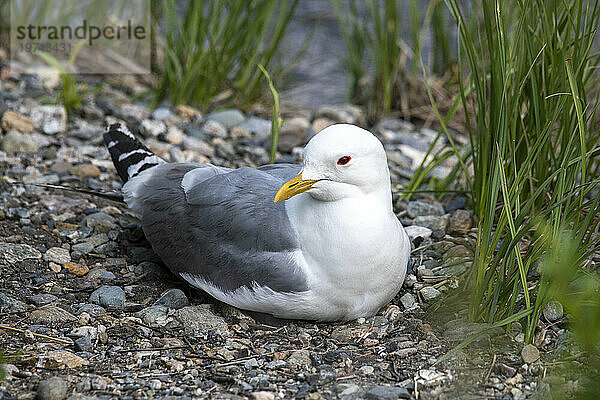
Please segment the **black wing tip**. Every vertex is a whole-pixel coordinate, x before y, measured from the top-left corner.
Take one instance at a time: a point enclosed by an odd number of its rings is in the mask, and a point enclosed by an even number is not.
[[[125,182],[142,171],[158,164],[150,162],[141,166],[133,176],[129,176],[128,168],[132,165],[138,163],[149,157],[155,155],[135,137],[123,123],[113,123],[108,126],[106,131],[103,135],[104,142],[108,149],[118,174],[124,182]],[[130,153],[128,157],[122,158],[122,155]]]

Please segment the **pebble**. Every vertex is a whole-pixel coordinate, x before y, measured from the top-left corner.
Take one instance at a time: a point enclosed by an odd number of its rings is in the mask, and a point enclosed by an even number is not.
[[[89,267],[86,265],[73,262],[66,262],[63,266],[71,273],[74,275],[78,276],[82,276],[86,275],[89,271]]]
[[[86,303],[78,307],[76,311],[76,315],[80,315],[84,313],[85,313],[93,317],[96,317],[100,315],[106,314],[106,310],[102,306],[95,304]]]
[[[200,111],[193,107],[185,105],[177,105],[176,110],[177,114],[181,119],[186,120],[190,119],[194,117],[201,117],[201,115]]]
[[[171,126],[167,128],[167,133],[165,138],[169,143],[177,145],[181,144],[185,138],[185,134],[182,130],[175,126]]]
[[[45,261],[53,262],[59,265],[62,265],[66,263],[71,261],[71,257],[68,250],[60,247],[52,247],[46,251],[43,257]]]
[[[161,295],[161,297],[153,305],[160,305],[175,309],[179,309],[189,305],[189,300],[181,289],[169,289]]]
[[[220,316],[215,314],[211,305],[209,304],[202,304],[195,306],[187,306],[180,309],[175,312],[175,318],[181,323],[188,334],[194,334],[201,330],[210,330],[217,329],[221,331],[228,331],[228,323]]]
[[[68,170],[69,174],[78,177],[82,179],[86,177],[92,177],[96,178],[100,176],[100,169],[96,166],[92,164],[88,163],[82,163],[73,166]]]
[[[142,135],[148,138],[151,137],[156,137],[166,132],[166,126],[164,122],[160,120],[144,119],[140,125],[140,131]]]
[[[438,297],[441,293],[439,290],[431,286],[426,286],[419,290],[421,295],[425,301],[430,301]]]
[[[448,233],[456,235],[466,235],[472,226],[471,213],[468,211],[459,209],[452,212],[449,219],[448,226]]]
[[[425,239],[431,236],[432,232],[432,230],[426,227],[419,226],[415,225],[413,225],[405,227],[405,231],[411,241],[418,237]]]
[[[92,293],[89,298],[89,302],[95,304],[105,307],[114,307],[121,308],[124,306],[126,299],[125,292],[120,287],[116,286],[107,286],[103,285]]]
[[[377,385],[365,393],[365,399],[381,400],[410,399],[411,396],[407,389],[402,387],[394,386]]]
[[[0,256],[4,257],[5,260],[10,263],[13,264],[29,259],[42,259],[42,254],[38,250],[26,244],[6,243],[0,242]]]
[[[407,310],[411,308],[416,304],[416,300],[413,294],[411,293],[405,293],[400,299],[400,301],[404,308],[405,309]]]
[[[229,129],[244,122],[245,118],[244,114],[240,111],[236,109],[225,109],[227,110],[222,110],[211,113],[206,116],[206,119],[215,121],[222,125],[225,129]]]
[[[445,214],[445,211],[443,207],[439,202],[433,201],[416,200],[409,202],[406,208],[409,217],[413,219],[420,216],[441,216]]]
[[[9,154],[24,153],[33,153],[37,152],[38,148],[37,144],[30,135],[21,133],[15,130],[11,130],[3,137],[0,143],[0,149],[5,152]]]
[[[37,398],[41,400],[61,400],[67,397],[68,385],[62,378],[58,377],[52,377],[47,379],[40,381],[37,388]]]
[[[425,216],[418,216],[414,218],[414,224],[420,226],[428,228],[433,231],[438,230],[445,231],[448,225],[449,218],[450,217],[446,215],[442,216],[427,215]]]
[[[245,130],[251,134],[256,136],[260,138],[266,138],[270,136],[271,130],[271,121],[264,119],[256,117],[250,117],[235,127]]]
[[[60,325],[76,321],[77,319],[74,315],[56,306],[46,306],[33,311],[29,315],[29,321],[34,324],[39,324],[43,325],[50,326]]]
[[[366,121],[364,112],[361,107],[350,104],[337,104],[335,105],[328,105],[320,107],[315,114],[315,118],[326,118],[338,123],[344,123],[364,126]]]
[[[291,353],[287,360],[288,363],[299,365],[304,367],[308,367],[312,365],[312,361],[310,355],[310,351],[305,349],[300,350],[296,350]]]
[[[306,140],[308,128],[310,127],[310,123],[307,119],[300,117],[295,117],[285,121],[285,124],[281,127],[278,145],[278,149],[283,152],[291,152],[293,148],[304,144]]]
[[[51,105],[43,105],[32,108],[30,117],[36,127],[46,134],[53,135],[66,131],[67,118],[66,111],[63,106]]]
[[[170,321],[168,318],[169,312],[169,308],[165,306],[161,305],[154,305],[141,310],[134,315],[139,318],[147,325],[151,327],[159,327],[164,326]]]
[[[34,129],[34,123],[27,117],[21,114],[17,113],[13,111],[5,111],[2,117],[1,124],[4,131],[10,131],[14,130],[19,132],[26,133],[32,132]]]
[[[551,322],[555,322],[559,320],[563,317],[564,313],[563,307],[561,303],[554,300],[550,300],[544,308],[543,314],[547,321]]]
[[[172,115],[171,111],[166,107],[157,107],[152,113],[152,118],[155,120],[164,120],[168,119],[173,116]]]
[[[29,299],[35,306],[40,307],[57,301],[58,298],[54,295],[48,293],[45,293],[41,294],[37,294],[30,297]]]
[[[84,218],[83,222],[84,226],[91,227],[103,232],[107,232],[116,228],[115,218],[110,215],[103,212],[98,212],[89,215]]]
[[[320,117],[322,118],[317,118],[313,121],[311,126],[313,131],[316,133],[318,133],[324,129],[336,123],[336,122],[328,118],[324,118]]]
[[[534,345],[530,344],[526,344],[521,351],[521,357],[524,363],[528,364],[532,364],[540,358],[540,354],[539,351]]]
[[[271,392],[261,391],[257,391],[259,392],[253,392],[250,397],[254,400],[274,400],[275,398],[275,394]]]

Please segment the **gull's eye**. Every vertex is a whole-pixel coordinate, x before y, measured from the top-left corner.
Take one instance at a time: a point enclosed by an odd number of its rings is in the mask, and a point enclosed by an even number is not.
[[[349,156],[342,156],[344,157],[340,157],[337,162],[338,165],[346,165],[351,159],[351,157]]]

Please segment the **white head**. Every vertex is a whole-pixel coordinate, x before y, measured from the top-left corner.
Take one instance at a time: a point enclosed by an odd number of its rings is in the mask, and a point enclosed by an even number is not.
[[[390,180],[385,151],[380,141],[370,132],[356,126],[347,124],[336,124],[325,129],[313,137],[304,149],[303,169],[300,175],[283,185],[276,196],[275,201],[284,200],[305,191],[316,200],[325,201],[334,201],[347,197],[378,192],[383,192],[387,199],[390,195]]]

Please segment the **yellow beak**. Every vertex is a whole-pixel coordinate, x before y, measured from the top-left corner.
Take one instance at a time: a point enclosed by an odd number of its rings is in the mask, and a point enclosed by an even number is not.
[[[286,200],[300,193],[302,193],[310,189],[318,180],[302,180],[302,172],[295,177],[284,184],[277,192],[273,201],[275,203],[280,202],[278,201]]]

